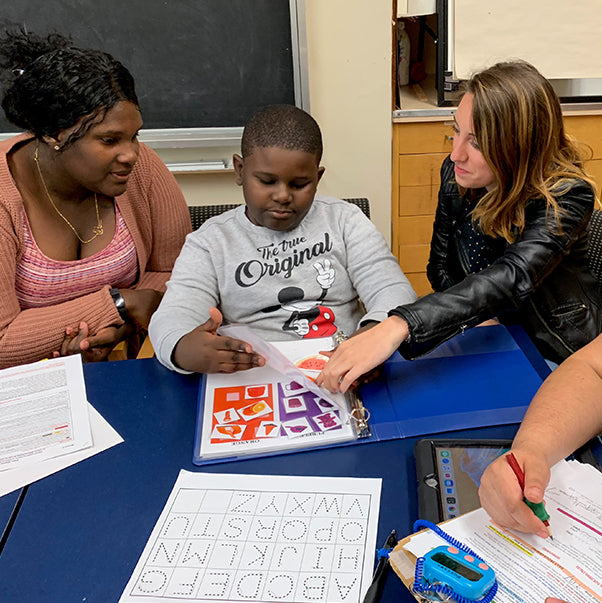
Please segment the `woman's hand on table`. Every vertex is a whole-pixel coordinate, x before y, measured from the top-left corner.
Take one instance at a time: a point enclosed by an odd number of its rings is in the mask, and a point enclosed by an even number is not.
[[[85,362],[93,362],[105,360],[114,347],[120,342],[127,339],[136,332],[136,327],[129,322],[119,326],[113,325],[101,329],[94,335],[88,337],[82,341],[80,345]]]
[[[112,349],[120,342],[131,336],[136,330],[132,324],[128,323],[118,326],[109,326],[101,329],[94,335],[89,335],[89,328],[86,322],[82,321],[77,328],[69,326],[65,328],[65,336],[60,349],[53,353],[53,357],[58,357],[76,354],[81,354],[83,362],[97,362],[106,360]]]
[[[177,344],[173,353],[173,361],[179,367],[185,370],[203,373],[231,373],[265,365],[265,358],[255,353],[250,345],[243,341],[229,337],[218,335],[217,330],[223,319],[220,311],[216,308],[210,308],[210,319],[181,338]]]
[[[350,389],[355,390],[361,385],[369,383],[377,379],[382,375],[384,364],[379,364],[374,368],[363,374],[351,384]],[[379,324],[379,321],[372,321],[357,329],[350,337],[350,338],[354,337],[370,329]],[[334,352],[334,349],[329,351],[320,351],[320,354],[324,355],[330,358]]]
[[[490,464],[482,475],[479,491],[481,505],[495,522],[505,527],[527,533],[533,533],[543,538],[548,538],[547,529],[543,523],[523,501],[524,497],[532,502],[537,503],[542,501],[550,476],[550,469],[542,456],[531,452],[512,449],[514,454],[525,475],[525,487],[523,491],[512,469],[503,455]]]
[[[406,322],[398,316],[391,316],[385,320],[343,342],[330,354],[330,358],[325,367],[316,379],[316,383],[333,393],[340,392],[344,393],[352,385],[364,374],[383,363],[399,346],[409,336],[409,330]]]

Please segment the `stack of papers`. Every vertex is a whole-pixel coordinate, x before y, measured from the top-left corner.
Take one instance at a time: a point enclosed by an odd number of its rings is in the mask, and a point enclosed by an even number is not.
[[[602,474],[593,467],[576,461],[563,461],[554,467],[545,498],[553,539],[543,539],[538,536],[505,530],[493,523],[484,510],[480,509],[444,523],[441,527],[449,534],[471,548],[495,570],[500,588],[495,598],[496,603],[542,603],[546,597],[555,597],[575,603],[592,603],[602,601]],[[432,531],[428,530],[412,536],[404,545],[404,549],[417,557],[422,556],[431,549],[446,543]],[[392,552],[391,561],[398,568],[404,566],[403,551]]]
[[[95,454],[123,440],[99,414],[87,403],[81,356],[75,355],[0,370],[0,496]]]

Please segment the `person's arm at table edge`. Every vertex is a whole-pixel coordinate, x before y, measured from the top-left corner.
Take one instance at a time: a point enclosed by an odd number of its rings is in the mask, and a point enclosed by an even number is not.
[[[592,437],[602,432],[602,334],[564,361],[543,383],[530,405],[514,440],[513,449],[536,451],[543,456],[549,467],[567,456]]]
[[[482,505],[495,521],[508,527],[545,536],[546,532],[544,525],[522,501],[523,495],[529,500],[536,503],[542,500],[549,480],[550,468],[588,440],[602,431],[602,335],[563,362],[546,380],[533,399],[514,440],[512,450],[525,474],[525,488],[522,492],[515,476],[504,457],[499,458],[488,467],[482,477],[479,493]]]
[[[223,319],[220,311],[216,308],[211,308],[209,319],[182,337],[177,343],[171,355],[171,360],[174,366],[184,371],[191,372],[214,373],[231,373],[265,365],[265,359],[254,352],[251,346],[246,342],[226,336],[217,335],[217,330]]]

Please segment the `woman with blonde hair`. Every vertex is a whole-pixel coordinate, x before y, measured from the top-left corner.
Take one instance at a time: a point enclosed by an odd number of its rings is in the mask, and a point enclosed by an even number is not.
[[[405,358],[416,358],[462,331],[495,317],[502,323],[520,323],[546,359],[559,362],[595,338],[602,329],[602,302],[598,283],[589,270],[587,226],[595,203],[594,184],[583,168],[583,157],[577,145],[565,134],[559,100],[549,82],[531,65],[522,61],[498,63],[469,80],[455,115],[453,151],[442,165],[440,189],[427,273],[435,292],[414,302],[392,309],[385,321],[339,346],[317,381],[332,391],[344,391],[361,375],[386,360],[397,348]]]

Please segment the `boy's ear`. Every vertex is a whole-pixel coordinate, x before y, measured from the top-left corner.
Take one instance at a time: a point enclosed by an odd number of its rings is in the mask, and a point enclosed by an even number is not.
[[[321,166],[318,169],[318,182],[319,182],[323,175],[325,171],[325,167]]]
[[[236,177],[236,181],[237,185],[242,185],[242,172],[244,165],[244,160],[239,154],[233,154],[233,166],[235,171]]]

